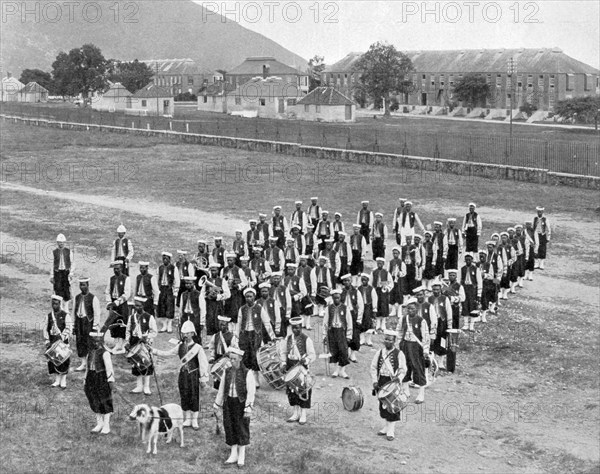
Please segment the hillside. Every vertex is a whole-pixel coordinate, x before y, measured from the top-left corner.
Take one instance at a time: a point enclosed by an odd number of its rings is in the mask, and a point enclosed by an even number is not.
[[[214,14],[205,14],[203,7],[188,0],[147,0],[139,2],[120,1],[79,3],[69,8],[68,3],[43,1],[11,2],[10,9],[3,6],[3,23],[0,34],[1,52],[1,71],[4,77],[8,71],[18,76],[23,68],[39,68],[48,71],[58,53],[90,42],[100,47],[105,57],[127,60],[158,58],[193,58],[200,66],[209,70],[220,68],[227,70],[236,66],[249,56],[274,56],[283,63],[304,69],[307,61],[262,35],[249,30],[230,20]]]

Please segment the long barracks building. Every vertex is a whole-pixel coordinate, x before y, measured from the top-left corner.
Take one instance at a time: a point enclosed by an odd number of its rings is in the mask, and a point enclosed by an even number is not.
[[[545,49],[500,49],[468,50],[412,51],[405,52],[411,59],[415,70],[406,78],[413,83],[412,91],[396,98],[401,105],[449,106],[455,104],[452,92],[454,84],[467,73],[476,73],[484,75],[492,91],[485,106],[489,108],[510,108],[512,92],[514,96],[513,107],[515,109],[527,102],[536,105],[539,110],[553,110],[557,102],[564,99],[600,94],[599,74],[598,70],[567,55],[557,48]],[[351,98],[358,74],[352,72],[352,67],[362,53],[350,53],[345,58],[326,68],[323,74],[324,85],[332,86]],[[508,77],[508,63],[511,58],[515,59],[517,72],[512,77]]]

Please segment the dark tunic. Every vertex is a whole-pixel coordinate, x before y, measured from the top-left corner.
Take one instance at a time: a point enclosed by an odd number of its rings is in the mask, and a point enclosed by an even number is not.
[[[390,377],[381,375],[381,369],[384,363],[383,355],[383,351],[379,351],[379,355],[377,365],[377,372],[379,390],[393,379]],[[379,401],[379,413],[381,418],[391,422],[400,421],[401,413],[392,413],[386,409],[381,401]],[[399,348],[395,348],[389,352],[388,360],[395,374],[397,373],[399,365]]]
[[[329,305],[327,309],[329,314],[328,327],[327,335],[328,339],[329,351],[331,355],[330,361],[335,364],[336,363],[343,367],[349,364],[348,349],[348,342],[346,338],[347,334],[347,322],[345,317],[346,305],[342,303],[338,307],[333,304]],[[339,314],[339,321],[340,327],[334,327],[335,316],[336,312]]]
[[[146,298],[146,300],[143,304],[144,311],[154,316],[155,316],[154,305],[154,294],[151,282],[153,275],[149,273],[144,274],[146,275],[138,274],[136,278],[136,285],[134,291],[135,296],[142,296]],[[139,291],[143,287],[143,293]]]
[[[178,379],[178,385],[180,396],[182,410],[197,412],[199,411],[200,376],[199,363],[197,354],[184,364],[183,361],[189,351],[193,349],[198,344],[194,343],[188,346],[184,341],[179,345],[178,353],[179,357],[182,362]]]
[[[202,344],[201,338],[202,334],[201,318],[199,300],[200,292],[194,288],[193,288],[182,293],[181,302],[181,317],[179,323],[179,331],[181,334],[181,327],[185,321],[190,321],[193,323],[196,333],[193,337],[193,340],[197,343]],[[188,310],[188,301],[191,311]]]
[[[471,214],[470,212],[466,214],[467,229],[466,227],[466,252],[477,252],[479,243],[478,230],[477,226],[478,224],[478,215],[475,211]],[[468,225],[472,223],[472,226]]]
[[[121,303],[120,306],[114,307],[111,311],[119,315],[116,320],[111,323],[115,325],[110,328],[110,334],[112,338],[125,338],[125,327],[127,323],[129,314],[129,309],[127,303]],[[118,294],[120,298],[124,293],[127,276],[121,273],[120,275],[113,275],[110,280],[110,296],[113,303],[116,299],[113,295],[116,286]]]
[[[218,315],[225,315],[224,310],[224,305],[222,301],[217,301],[218,294],[214,291],[211,291],[212,286],[205,285],[205,294],[206,314],[205,319],[207,336],[211,336],[219,331],[218,320]],[[208,278],[207,281],[221,288],[224,283],[220,277],[215,278]]]
[[[412,380],[416,385],[423,386],[427,384],[425,372],[425,362],[422,345],[414,341],[408,341],[404,339],[408,330],[407,325],[407,317],[402,318],[400,334],[400,348],[405,355],[407,367],[407,371],[402,381],[405,383]],[[423,336],[421,330],[423,318],[417,315],[413,317],[409,317],[408,322],[411,326],[412,331],[417,338],[422,344]]]
[[[89,334],[93,328],[94,317],[100,315],[94,315],[93,303],[94,295],[88,292],[86,295],[78,294],[75,299],[74,318],[75,316],[74,327],[74,333],[76,340],[77,355],[80,357],[84,357],[88,354],[89,342]],[[83,303],[85,311],[85,317],[79,317],[80,307]]]
[[[375,319],[373,309],[372,293],[373,287],[369,286],[371,285],[363,286],[362,285],[358,287],[358,291],[360,291],[363,298],[364,308],[363,317],[362,322],[359,328],[360,332],[363,333],[375,327]]]
[[[244,297],[241,289],[240,289],[238,284],[233,281],[229,282],[231,280],[241,281],[240,274],[242,272],[240,268],[234,265],[233,267],[225,267],[223,271],[223,284],[229,285],[231,296],[224,303],[224,307],[225,315],[230,318],[232,323],[237,323],[239,309],[244,303]]]
[[[358,290],[352,286],[349,290],[344,287],[342,290],[341,301],[346,303],[348,297],[350,298],[351,306],[346,306],[350,309],[353,326],[353,333],[352,338],[348,344],[349,348],[354,351],[360,351],[360,326],[357,321],[358,317]]]
[[[90,406],[93,412],[99,414],[107,414],[113,412],[113,407],[112,392],[108,380],[109,376],[114,374],[107,374],[103,356],[106,351],[103,346],[96,349],[90,350],[87,359],[87,370],[84,390]]]
[[[69,301],[71,298],[71,292],[69,279],[69,275],[71,267],[70,255],[70,249],[66,247],[61,248],[63,249],[57,248],[53,250],[53,272],[54,282],[53,284],[54,294],[62,297],[64,301]],[[63,270],[59,270],[60,262],[60,254],[62,250],[65,269]]]
[[[225,432],[226,444],[230,446],[245,446],[249,444],[250,440],[250,417],[245,417],[244,412],[247,393],[246,379],[248,370],[242,362],[239,369],[230,368],[226,370],[224,378],[224,393],[223,416],[223,423]],[[237,395],[237,397],[230,397],[230,386],[234,382]]]
[[[175,309],[175,297],[173,293],[174,275],[175,267],[172,263],[166,266],[162,264],[159,268],[158,280],[159,290],[159,298],[157,310],[157,317],[159,318],[174,319]],[[163,275],[166,271],[167,285],[163,285]]]
[[[48,361],[48,374],[67,374],[70,366],[70,358],[58,366],[55,366],[52,362]],[[52,312],[47,315],[47,322],[46,329],[49,336],[49,346],[57,341],[62,339],[60,335],[52,335],[51,331],[54,325],[53,323]],[[62,334],[66,326],[66,319],[67,313],[61,310],[55,315],[56,325]],[[68,345],[70,340],[68,338],[63,342]]]
[[[372,273],[372,282],[373,286],[376,290],[378,298],[377,317],[389,317],[389,292],[383,292],[382,287],[378,285],[380,281],[391,281],[391,277],[388,271],[384,269],[375,269]]]
[[[242,317],[240,321],[239,344],[240,349],[244,351],[242,362],[249,369],[255,371],[260,371],[257,359],[257,352],[261,345],[263,336],[263,325],[261,317],[262,307],[260,303],[256,303],[251,307],[244,305],[241,309]],[[245,330],[248,318],[252,318],[254,330],[250,331]]]
[[[539,224],[541,228],[539,232],[536,227],[540,219],[537,215],[533,221],[533,228],[538,234],[538,250],[536,258],[541,259],[545,259],[547,254],[547,230],[546,217],[542,215],[541,221]]]
[[[307,399],[304,400],[298,396],[298,394],[292,391],[287,386],[286,391],[290,406],[299,406],[300,408],[311,409],[312,389],[308,390]],[[308,338],[307,334],[302,333],[297,337],[295,337],[296,345],[301,356],[304,357],[307,355],[306,346],[306,342]],[[288,356],[286,363],[287,372],[288,371],[299,363],[299,361],[291,359]],[[292,338],[291,335],[286,337],[286,342],[288,355],[292,352]]]
[[[142,341],[142,340],[133,334],[139,324],[141,334],[144,334],[148,332],[150,328],[150,319],[154,317],[148,313],[144,312],[140,315],[135,312],[130,317],[130,337],[128,342],[130,347],[132,348]],[[140,369],[136,364],[132,364],[132,376],[148,376],[154,374],[154,368],[153,364],[146,369]]]

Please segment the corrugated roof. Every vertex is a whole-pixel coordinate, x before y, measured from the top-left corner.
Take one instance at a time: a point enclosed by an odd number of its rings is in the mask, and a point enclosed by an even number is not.
[[[297,102],[300,105],[329,105],[333,106],[346,105],[356,105],[356,103],[340,92],[332,87],[318,87]]]
[[[417,72],[437,73],[452,72],[460,72],[465,73],[472,72],[489,73],[506,72],[508,60],[512,57],[517,61],[517,71],[524,73],[568,73],[599,74],[598,70],[565,54],[558,48],[523,49],[494,49],[460,50],[412,51],[404,52],[410,57]],[[350,53],[343,59],[326,68],[325,72],[336,73],[345,73],[350,72],[353,64],[360,57],[360,53]]]
[[[284,75],[306,75],[308,74],[278,61],[273,57],[250,57],[230,71],[227,72],[227,76],[236,75],[263,75],[263,65],[269,65],[269,75],[279,76]]]
[[[150,84],[145,87],[139,90],[133,94],[133,97],[138,98],[168,98],[173,97],[173,94],[168,90],[164,88],[157,86],[153,84]]]
[[[48,93],[48,90],[36,82],[32,81],[27,84],[27,85],[23,87],[20,92],[23,93]]]
[[[112,97],[116,98],[131,97],[133,94],[128,91],[121,83],[117,82],[112,85],[111,86],[108,91],[106,91],[101,97],[108,98],[112,98]]]
[[[1,82],[1,86],[3,91],[12,92],[17,92],[21,90],[25,85],[13,76],[2,78]]]
[[[151,70],[156,73],[157,64],[158,66],[159,75],[189,75],[212,74],[212,71],[208,71],[201,68],[196,62],[189,58],[185,58],[183,59],[152,59],[140,61],[146,63]]]
[[[285,98],[296,98],[302,96],[302,92],[297,84],[283,81],[280,77],[270,77],[266,79],[256,77],[240,86],[232,93],[227,95],[235,96],[252,100],[259,98],[272,98],[276,97]]]

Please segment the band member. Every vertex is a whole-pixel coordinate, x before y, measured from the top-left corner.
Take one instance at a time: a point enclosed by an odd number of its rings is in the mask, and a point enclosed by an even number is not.
[[[513,260],[509,275],[510,287],[510,293],[516,293],[516,287],[520,279],[519,275],[524,272],[521,265],[522,264],[523,248],[520,239],[516,235],[516,229],[512,227],[507,229],[508,235],[508,243],[511,248],[512,260]]]
[[[290,237],[286,239],[286,245],[284,249],[284,262],[286,266],[289,263],[293,263],[297,264],[299,260],[300,251],[296,247],[294,237]]]
[[[73,323],[70,315],[61,309],[62,296],[56,295],[52,295],[51,300],[51,311],[47,316],[44,322],[43,329],[44,338],[46,342],[46,350],[48,350],[55,342],[59,340],[68,345],[70,336],[72,335]],[[56,387],[60,386],[62,389],[66,389],[66,378],[69,371],[70,363],[70,356],[68,359],[57,366],[51,361],[48,362],[48,374],[55,374],[55,380],[51,386]]]
[[[501,262],[502,274],[499,281],[497,281],[497,290],[498,298],[496,303],[499,308],[501,306],[500,299],[507,299],[504,294],[504,289],[503,285],[508,287],[508,258],[507,253],[505,248],[502,244],[501,237],[499,233],[494,233],[491,237],[491,241],[493,241],[495,245],[494,250],[498,257],[498,261]]]
[[[84,391],[89,403],[91,409],[96,415],[96,425],[90,432],[97,433],[106,434],[110,433],[110,416],[113,411],[113,407],[112,392],[116,389],[114,373],[112,362],[111,353],[104,345],[104,332],[93,332],[89,334],[90,338],[90,350],[87,358]]]
[[[208,363],[212,365],[222,358],[227,356],[227,352],[232,343],[234,334],[229,329],[231,319],[225,316],[218,315],[219,331],[211,337],[209,344],[209,358]],[[213,387],[218,390],[221,382],[215,377],[213,384]]]
[[[425,388],[427,384],[426,371],[426,360],[429,359],[429,348],[430,344],[429,333],[429,329],[425,320],[417,314],[417,308],[415,300],[408,300],[406,307],[406,316],[402,317],[400,324],[398,325],[399,347],[404,354],[406,361],[407,368],[406,373],[402,380],[404,393],[410,398],[409,382],[413,382],[419,389],[415,403],[420,404],[424,402]]]
[[[129,309],[127,303],[131,295],[131,289],[130,278],[122,273],[122,261],[117,260],[111,263],[114,274],[110,279],[105,290],[105,297],[107,304],[106,308],[113,313],[114,318],[110,318],[111,320],[110,334],[113,339],[116,339],[116,346],[113,352],[115,354],[121,354],[125,353],[124,345],[125,343],[125,330],[129,313]]]
[[[245,304],[239,309],[238,322],[235,327],[235,337],[238,342],[240,348],[244,353],[243,359],[245,367],[253,373],[257,388],[259,388],[258,374],[260,370],[257,359],[257,352],[263,341],[263,331],[266,331],[270,340],[274,340],[276,337],[266,310],[262,305],[256,303],[256,291],[251,288],[244,289]]]
[[[342,214],[338,212],[335,212],[334,216],[334,220],[332,223],[333,239],[336,244],[339,240],[339,234],[345,232],[345,228],[344,224],[341,220],[342,216]]]
[[[181,283],[186,277],[190,276],[193,277],[194,283],[196,282],[195,271],[193,264],[188,261],[187,256],[187,251],[177,250],[178,260],[175,265],[177,268]],[[179,285],[176,301],[176,307],[179,308],[181,307],[181,297],[182,293],[186,291],[185,285],[181,284]]]
[[[412,210],[412,201],[406,201],[402,211],[395,222],[395,230],[397,230],[396,235],[400,234],[400,238],[397,237],[397,242],[401,243],[405,241],[406,236],[413,236],[415,233],[415,224],[418,225],[423,233],[425,229],[417,213]]]
[[[304,236],[303,235],[305,244],[304,254],[308,256],[307,264],[312,268],[316,265],[315,259],[316,255],[316,251],[318,248],[318,244],[316,236],[314,232],[314,227],[311,223],[307,225],[307,230]]]
[[[307,212],[308,216],[309,222],[315,230],[317,228],[317,224],[321,219],[322,215],[321,208],[318,204],[318,197],[311,197],[311,204]]]
[[[154,316],[157,314],[157,310],[160,292],[156,276],[151,274],[148,272],[149,262],[145,261],[140,261],[138,264],[140,273],[136,276],[135,291],[135,296],[140,296],[146,298],[146,301],[144,305],[144,311]]]
[[[308,294],[304,279],[297,275],[298,264],[292,263],[288,263],[286,266],[286,274],[283,281],[283,285],[288,289],[291,299],[291,309],[290,318],[301,317],[304,315],[304,310],[303,306],[306,300],[305,299]]]
[[[407,265],[400,257],[403,250],[395,246],[392,250],[393,258],[389,261],[388,271],[392,279],[392,287],[389,296],[389,304],[393,306],[393,311],[390,315],[396,315],[400,316],[399,309],[403,302],[403,294],[409,291],[408,286],[405,282],[407,271]],[[410,253],[404,258],[410,260]]]
[[[300,316],[290,319],[291,328],[291,332],[280,345],[281,359],[283,368],[288,371],[301,363],[308,371],[310,363],[316,361],[316,354],[313,342],[307,335],[302,332],[302,326],[303,320]],[[306,399],[302,398],[294,391],[287,387],[286,391],[289,404],[294,410],[293,414],[287,421],[288,423],[297,422],[302,425],[306,424],[307,418],[307,414],[306,410],[311,408],[312,389],[308,390]]]
[[[396,339],[396,332],[386,329],[384,333],[383,348],[377,351],[371,363],[370,369],[370,373],[373,385],[373,392],[374,396],[385,385],[391,382],[397,382],[403,379],[408,370],[404,353],[395,347]],[[400,420],[401,412],[395,413],[390,411],[379,400],[379,413],[381,418],[385,420],[385,425],[377,434],[380,436],[386,436],[388,441],[393,441],[395,437],[395,428],[396,422]]]
[[[375,215],[375,220],[373,223],[371,231],[371,235],[372,255],[374,260],[380,257],[385,257],[385,251],[386,247],[385,242],[387,238],[387,227],[383,221],[383,214],[378,211]]]
[[[323,251],[326,246],[326,241],[332,238],[332,230],[331,221],[328,220],[329,213],[324,209],[321,213],[321,220],[318,221],[315,227],[315,232],[317,240],[319,241],[318,248],[319,251]]]
[[[402,290],[403,294],[410,295],[415,288],[419,286],[417,277],[418,267],[421,263],[420,259],[421,257],[417,245],[412,242],[413,236],[405,236],[405,242],[401,249],[401,258],[406,268],[406,273],[402,281]]]
[[[224,311],[226,316],[230,317],[233,324],[237,323],[237,318],[239,309],[244,303],[243,290],[249,285],[244,272],[242,272],[240,268],[235,265],[235,261],[236,257],[234,253],[227,253],[226,256],[227,266],[221,270],[221,278],[224,283],[222,284],[229,286],[230,296],[224,303]]]
[[[361,227],[359,224],[353,224],[353,233],[350,237],[351,260],[350,271],[354,278],[353,284],[357,286],[360,284],[360,275],[364,270],[364,261],[366,257],[367,248],[367,242],[364,236],[360,233]]]
[[[543,215],[545,210],[543,207],[536,207],[537,214],[533,220],[533,228],[534,232],[537,236],[538,248],[535,267],[544,270],[544,266],[547,255],[547,247],[551,240],[551,226],[549,221],[546,216]]]
[[[422,286],[413,290],[416,300],[417,315],[425,320],[429,329],[430,341],[435,340],[437,332],[437,319],[431,317],[431,305],[427,300],[426,295],[427,287]]]
[[[435,279],[436,275],[435,264],[437,248],[432,240],[433,234],[431,231],[425,231],[424,234],[423,248],[422,255],[424,255],[424,262],[422,274],[422,284],[426,289],[430,289],[431,282]]]
[[[392,288],[393,284],[391,276],[388,271],[384,268],[385,262],[385,258],[379,256],[376,260],[377,267],[372,271],[371,280],[372,286],[376,289],[378,302],[376,320],[376,325],[375,330],[381,333],[386,327],[385,319],[389,317],[389,294]]]
[[[65,246],[66,240],[64,234],[58,234],[56,240],[57,244],[57,248],[53,250],[53,266],[51,272],[50,282],[53,286],[54,294],[62,297],[61,306],[64,311],[69,311],[69,305],[68,303],[71,299],[71,290],[70,286],[74,269],[74,255],[72,250]]]
[[[473,258],[478,251],[479,239],[481,235],[482,227],[482,222],[480,217],[476,211],[475,212],[476,207],[475,203],[470,202],[469,205],[469,211],[465,216],[463,220],[462,232],[466,242],[465,253],[471,253]]]
[[[277,238],[277,246],[281,249],[283,249],[285,245],[285,237],[289,230],[287,219],[285,217],[281,212],[282,206],[273,206],[273,215],[271,221],[271,231],[270,235]]]
[[[331,280],[335,287],[336,284],[340,275],[341,263],[339,254],[333,249],[334,242],[333,238],[325,239],[325,249],[320,251],[319,256],[324,256],[329,260],[327,265],[330,271],[331,275]]]
[[[278,241],[278,237],[274,236],[269,237],[269,246],[265,252],[265,257],[270,267],[272,272],[276,272],[282,270],[285,264],[285,256],[283,250],[277,245]]]
[[[214,410],[223,410],[223,421],[226,444],[231,447],[231,452],[225,464],[237,464],[239,468],[243,468],[245,464],[246,447],[250,442],[250,418],[252,414],[257,386],[251,372],[243,361],[244,351],[230,346],[228,354],[233,366],[226,370],[214,404]]]
[[[253,257],[250,263],[250,267],[255,273],[257,277],[257,282],[259,285],[264,282],[269,280],[272,272],[273,271],[269,263],[262,255],[263,249],[260,247],[253,247]],[[276,254],[280,257],[282,255]]]
[[[279,308],[281,325],[280,330],[276,335],[284,338],[288,331],[289,321],[291,317],[292,305],[292,298],[289,290],[282,282],[282,272],[272,272],[271,281],[270,295],[276,302],[276,308]]]
[[[299,230],[300,235],[303,235],[306,231],[306,226],[308,223],[308,217],[306,213],[302,209],[302,201],[295,201],[296,210],[291,214],[290,221],[290,226],[297,226]]]
[[[259,295],[260,297],[257,301],[267,312],[273,332],[277,335],[281,333],[281,310],[279,301],[274,299],[271,293],[271,285],[269,282],[265,282],[259,285]],[[267,332],[263,330],[263,343],[269,343],[270,338]]]
[[[194,341],[195,329],[192,322],[186,321],[181,328],[181,339],[179,343],[171,349],[167,351],[159,350],[153,347],[149,348],[152,353],[163,357],[175,355],[179,356],[181,364],[178,380],[178,385],[181,403],[181,407],[184,412],[184,416],[183,427],[191,427],[195,430],[199,429],[198,421],[200,388],[205,389],[209,378],[209,373],[207,357],[202,346]]]
[[[236,234],[235,240],[233,241],[232,246],[233,252],[236,256],[235,263],[238,267],[241,267],[241,261],[240,259],[246,255],[246,242],[242,239],[243,231],[241,230],[236,230],[235,234]]]
[[[371,232],[371,228],[374,221],[374,217],[372,211],[368,207],[370,202],[365,200],[361,202],[361,208],[358,213],[357,218],[356,224],[360,227],[360,234],[365,238],[366,244],[370,243]]]
[[[331,357],[331,362],[339,365],[332,375],[333,379],[339,376],[345,379],[349,379],[349,375],[346,373],[345,368],[349,363],[348,354],[348,344],[352,340],[353,330],[353,324],[350,311],[341,300],[341,290],[337,289],[331,291],[331,297],[333,302],[328,304],[323,321],[323,329]]]
[[[327,288],[330,292],[334,287],[331,277],[331,273],[327,267],[328,259],[324,256],[320,256],[318,259],[318,264],[311,272],[311,286],[312,290],[311,295],[314,302],[313,311],[313,315],[320,316],[324,314],[327,303],[326,299],[329,295],[327,291],[322,289]]]
[[[123,264],[123,273],[127,276],[129,276],[130,264],[134,254],[133,243],[132,245],[131,239],[125,237],[126,231],[125,225],[121,224],[117,229],[117,238],[113,243],[111,251],[111,261],[121,260]]]
[[[456,218],[447,218],[447,227],[444,236],[444,246],[447,250],[446,254],[445,269],[454,269],[458,267],[459,258],[463,248],[462,232],[456,227]]]
[[[487,314],[488,310],[493,310],[496,296],[496,286],[494,282],[495,276],[494,270],[492,264],[487,261],[488,253],[483,250],[479,252],[479,260],[476,265],[482,276],[481,308],[480,313],[480,322],[487,323]]]
[[[515,232],[514,239],[518,240],[521,250],[521,251],[517,258],[518,262],[517,285],[522,289],[526,270],[526,260],[525,249],[527,244],[526,240],[526,236],[523,230],[523,225],[519,224],[514,226]]]
[[[378,301],[377,291],[370,284],[370,276],[365,273],[360,274],[361,284],[358,289],[362,296],[364,308],[362,322],[359,329],[360,331],[360,344],[362,345],[373,346],[371,339],[377,315]]]
[[[72,318],[74,322],[74,333],[76,340],[77,355],[82,359],[81,365],[74,370],[76,371],[84,371],[86,367],[86,359],[89,347],[89,333],[93,331],[97,331],[100,317],[100,304],[98,298],[89,291],[90,278],[79,278],[80,294],[75,297],[75,301]]]
[[[196,279],[196,284],[197,286],[201,276],[209,276],[210,253],[207,244],[206,240],[197,240],[197,252],[194,256],[191,262],[194,266],[194,268]]]
[[[533,273],[535,269],[535,256],[537,255],[539,248],[538,234],[533,230],[533,225],[530,221],[525,224],[525,231],[524,231],[526,243],[525,248],[525,278],[530,281],[534,280],[533,279]]]
[[[154,316],[144,311],[145,297],[136,296],[134,299],[134,309],[128,320],[126,331],[126,338],[127,342],[126,349],[129,350],[138,344],[141,343],[147,346],[151,346],[154,339],[158,334],[156,322]],[[143,393],[146,395],[151,395],[150,384],[150,376],[154,374],[154,364],[145,369],[140,368],[135,362],[132,367],[132,375],[136,377],[136,387],[130,393]]]
[[[248,287],[257,288],[258,280],[257,274],[255,272],[249,265],[249,260],[250,260],[248,256],[244,256],[240,258],[240,269],[244,274],[246,278],[248,283]]]
[[[270,230],[270,226],[266,219],[267,215],[263,213],[259,213],[259,221],[257,225],[259,232],[259,237],[257,245],[263,248],[263,252],[269,245]]]
[[[190,321],[194,324],[195,332],[194,341],[199,344],[202,344],[202,331],[206,323],[206,299],[201,297],[201,293],[197,289],[195,283],[195,277],[191,276],[183,277],[183,288],[181,304],[181,317],[179,323],[179,331],[181,334],[181,328],[185,321]]]
[[[313,313],[314,302],[311,296],[312,294],[311,267],[307,265],[309,257],[306,255],[300,255],[299,264],[296,270],[296,275],[303,280],[306,291],[306,295],[301,302],[302,314],[304,322],[303,323],[303,327],[310,330],[311,328],[311,323],[310,318]]]
[[[346,241],[347,236],[345,232],[340,232],[338,236],[338,241],[334,245],[333,249],[339,257],[340,265],[340,269],[339,274],[344,275],[350,273],[350,269],[352,264],[352,256],[353,256],[351,247],[350,242]],[[337,280],[341,283],[341,279]]]
[[[407,199],[405,198],[399,198],[399,206],[394,210],[394,214],[392,222],[392,228],[396,237],[396,241],[397,245],[402,245],[402,238],[400,230],[401,228],[401,217],[404,211],[404,206]]]
[[[360,331],[364,314],[364,304],[362,296],[362,293],[352,286],[352,275],[346,274],[341,277],[343,285],[341,296],[341,300],[350,312],[353,327],[352,338],[348,343],[349,353],[349,360],[354,363],[358,363],[355,353],[360,350],[361,342]]]
[[[434,277],[442,278],[444,275],[445,263],[447,255],[447,243],[442,230],[442,223],[439,221],[434,221],[434,231],[432,236],[433,246],[432,250],[434,255],[433,259],[434,271]]]
[[[512,269],[515,257],[515,253],[511,245],[508,240],[508,232],[501,232],[500,237],[501,241],[497,248],[503,256],[503,272],[500,284],[500,299],[508,299],[508,293],[511,288],[513,269]]]
[[[482,306],[484,310],[490,310],[491,313],[495,314],[497,309],[498,299],[498,294],[500,281],[504,272],[504,266],[502,257],[496,250],[496,242],[492,240],[486,242],[487,250],[484,260],[484,265],[480,265],[483,279]],[[482,322],[485,317],[485,312],[482,316]],[[480,255],[480,263],[481,261],[481,253]]]
[[[440,362],[441,358],[448,353],[447,341],[448,341],[447,329],[453,328],[452,323],[452,309],[450,299],[441,293],[442,283],[440,279],[432,281],[432,294],[428,300],[430,304],[431,319],[437,321],[437,331],[435,339],[432,343],[432,349],[437,359],[439,367],[443,367],[450,371],[451,367],[446,364],[442,365]]]
[[[226,251],[222,244],[222,237],[218,236],[214,238],[214,247],[212,251],[212,260],[220,265],[221,268],[225,267],[225,255]]]
[[[201,289],[200,294],[200,300],[204,299],[204,303],[206,310],[205,314],[206,330],[206,334],[210,337],[218,332],[218,316],[224,314],[224,301],[230,298],[231,294],[229,289],[229,285],[219,276],[220,265],[214,261],[209,267],[210,275]]]
[[[261,235],[260,231],[257,226],[257,220],[252,218],[249,222],[250,228],[246,234],[246,243],[250,254],[250,250],[260,246],[261,252],[264,247],[265,242],[261,240]]]
[[[480,309],[480,302],[482,297],[483,285],[483,281],[481,269],[477,267],[473,264],[473,258],[471,254],[465,254],[465,265],[460,270],[460,283],[463,289],[465,295],[465,299],[463,305],[462,314],[465,319],[462,329],[473,331],[476,317],[473,317],[473,314]]]
[[[159,267],[158,277],[159,287],[159,297],[156,316],[163,319],[163,325],[159,332],[165,332],[172,333],[172,323],[175,316],[175,299],[179,291],[180,283],[180,277],[178,269],[171,262],[172,254],[168,252],[162,252],[162,260],[163,264]]]
[[[305,253],[306,242],[303,234],[301,234],[301,228],[297,225],[293,225],[291,229],[291,238],[294,242],[295,247],[301,255]]]
[[[447,269],[448,281],[448,288],[447,295],[450,300],[452,309],[452,327],[457,328],[460,326],[460,317],[463,304],[465,302],[466,296],[463,286],[457,279],[458,273],[458,269]]]

